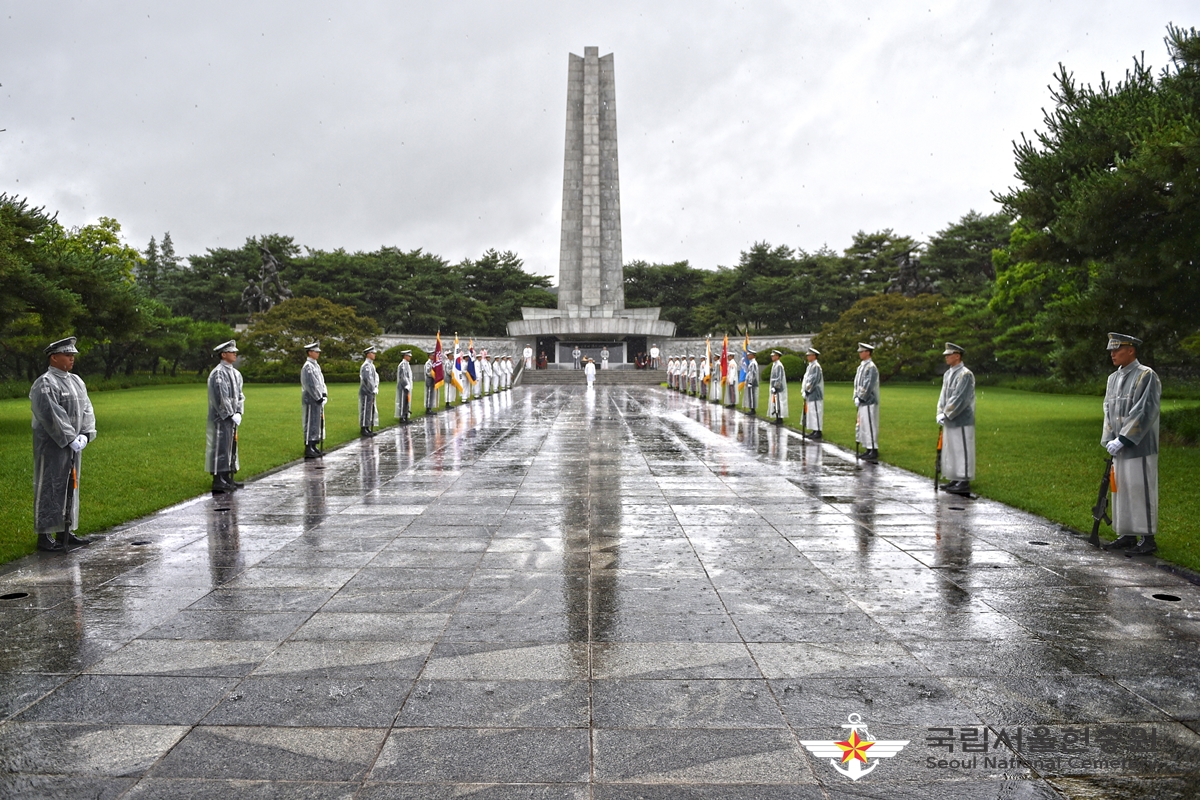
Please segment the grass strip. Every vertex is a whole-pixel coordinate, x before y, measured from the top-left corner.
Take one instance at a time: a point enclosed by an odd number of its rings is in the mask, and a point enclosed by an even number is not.
[[[82,534],[103,530],[209,491],[212,477],[204,472],[205,426],[207,415],[206,385],[186,384],[144,387],[90,394],[97,420],[98,437],[84,452],[80,488]],[[0,509],[0,564],[34,551],[32,455],[31,411],[28,399],[0,401],[0,485],[4,490]],[[246,414],[239,430],[240,480],[303,457],[300,387],[294,384],[246,384]],[[334,447],[359,436],[357,384],[328,384],[329,401],[326,407],[326,447]],[[378,400],[381,425],[393,425],[395,383],[382,383]],[[414,388],[412,403],[414,416],[424,415],[424,385],[422,380]]]

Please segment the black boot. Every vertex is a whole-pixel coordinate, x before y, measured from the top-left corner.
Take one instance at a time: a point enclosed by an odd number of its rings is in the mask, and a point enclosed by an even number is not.
[[[1135,546],[1138,541],[1136,536],[1128,535],[1123,535],[1111,542],[1101,545],[1101,549],[1106,550],[1118,550],[1131,548]]]
[[[874,463],[878,461],[879,455],[877,449],[872,448],[867,450],[864,454],[863,459],[869,462]]]
[[[306,443],[304,455],[304,459],[314,459],[322,457],[322,453],[317,449],[316,442]]]
[[[226,477],[227,473],[214,473],[213,479],[211,492],[215,493],[226,493],[234,491],[235,487],[230,484]]]
[[[91,541],[87,539],[76,536],[73,532],[66,535],[66,547],[70,548],[83,547],[90,545]],[[63,538],[63,534],[59,534],[59,540]]]
[[[235,481],[233,471],[224,473],[226,482],[235,489],[240,489],[245,487],[245,482]]]
[[[37,549],[44,551],[60,551],[64,549],[62,545],[57,540],[53,534],[43,534],[37,535]]]
[[[954,481],[947,485],[944,489],[947,493],[962,496],[970,496],[970,485],[969,481]]]
[[[370,428],[364,426],[360,428],[360,436],[364,438],[370,438],[374,436],[374,434]]]
[[[815,430],[810,434],[809,438],[813,441],[822,441],[822,432],[819,430]]]
[[[1154,553],[1157,549],[1155,541],[1155,537],[1151,535],[1142,537],[1140,542],[1135,546],[1129,549],[1127,555],[1148,555]]]

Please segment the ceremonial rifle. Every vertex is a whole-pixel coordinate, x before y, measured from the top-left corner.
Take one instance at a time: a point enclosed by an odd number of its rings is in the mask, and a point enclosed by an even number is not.
[[[944,428],[939,427],[939,434],[936,447],[935,466],[935,474],[934,481],[935,495],[940,490],[940,476],[942,465],[942,456]]]
[[[1113,476],[1113,456],[1107,459],[1105,470],[1099,488],[1097,502],[1092,510],[1093,522],[1091,534],[1088,543],[1094,546],[1100,546],[1099,531],[1102,521],[1111,524],[1111,519],[1108,513],[1109,493]]]
[[[64,524],[62,538],[62,544],[64,551],[69,550],[70,534],[71,513],[73,509],[73,503],[74,495],[77,490],[77,462],[79,458],[79,454],[72,451],[71,458],[71,467],[67,490],[66,499],[64,507]]]

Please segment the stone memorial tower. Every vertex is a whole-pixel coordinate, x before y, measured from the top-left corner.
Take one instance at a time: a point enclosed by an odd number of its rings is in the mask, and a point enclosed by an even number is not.
[[[558,303],[556,309],[522,308],[522,320],[508,323],[509,336],[536,340],[536,349],[546,352],[550,362],[571,362],[558,356],[578,346],[589,356],[606,347],[619,353],[615,366],[633,359],[636,350],[648,352],[647,338],[666,339],[674,335],[675,323],[658,320],[660,308],[625,309],[624,298],[614,61],[612,54],[600,57],[597,47],[586,47],[583,56],[569,54]]]

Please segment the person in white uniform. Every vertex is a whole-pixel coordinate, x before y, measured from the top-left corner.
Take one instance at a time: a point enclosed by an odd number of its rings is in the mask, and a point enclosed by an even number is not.
[[[592,359],[588,358],[584,369],[588,389],[592,390],[596,375],[596,364]]]
[[[601,352],[601,369],[607,370],[609,362],[609,351],[606,345]]]
[[[411,368],[412,350],[401,350],[402,358],[397,368],[395,416],[402,424],[406,424],[410,421],[411,413],[411,401],[413,385],[413,376]]]
[[[823,426],[823,407],[824,387],[823,370],[818,360],[820,353],[815,348],[809,347],[806,352],[807,366],[802,382],[802,393],[805,404],[805,417],[802,421],[811,432],[810,438],[815,441],[821,441]]]
[[[233,476],[239,469],[237,430],[240,425],[244,411],[243,376],[233,365],[237,358],[238,350],[234,339],[215,346],[214,352],[219,354],[220,361],[210,372],[207,382],[208,408],[206,431],[205,471],[213,475],[212,489],[213,493],[226,493],[242,488],[243,484],[234,480]]]
[[[788,392],[786,371],[781,359],[781,352],[774,349],[771,354],[772,362],[772,367],[769,379],[769,395],[768,416],[778,425],[782,425],[784,420],[788,415]]]
[[[322,371],[318,363],[320,351],[319,342],[315,341],[303,346],[308,355],[301,372],[302,400],[302,422],[305,444],[304,458],[308,459],[319,458],[324,454],[319,448],[325,437],[324,408],[327,402],[328,394]]]
[[[878,461],[880,378],[878,369],[871,358],[876,345],[858,342],[858,350],[860,361],[854,381],[853,398],[857,410],[856,441],[862,444],[865,449],[863,458],[870,462]]]
[[[33,453],[34,523],[38,550],[58,551],[89,544],[88,540],[75,536],[79,520],[79,483],[83,450],[97,435],[95,416],[83,380],[71,373],[77,353],[75,337],[68,337],[47,345],[44,351],[49,358],[49,368],[33,382],[29,393],[32,415]]]
[[[1126,549],[1132,554],[1152,554],[1157,548],[1155,541],[1158,519],[1158,461],[1161,394],[1161,382],[1154,370],[1141,364],[1137,358],[1137,348],[1143,341],[1127,334],[1109,333],[1107,346],[1113,365],[1118,368],[1108,379],[1104,403],[1104,421],[1101,442],[1112,457],[1115,488],[1112,494],[1112,527],[1119,538],[1105,545],[1104,549]]]
[[[360,369],[359,409],[360,435],[364,437],[371,437],[375,436],[373,428],[380,424],[376,400],[379,390],[380,380],[374,362],[377,354],[375,346],[371,346],[363,351],[364,359]]]
[[[743,407],[746,412],[752,415],[756,414],[760,380],[760,368],[756,358],[757,352],[752,348],[745,351],[747,355],[746,376],[745,384],[742,396]]]
[[[937,406],[937,422],[942,428],[942,473],[950,481],[941,488],[948,493],[965,496],[970,495],[970,481],[974,479],[976,466],[975,449],[975,380],[972,372],[963,364],[964,348],[948,341],[943,352],[948,368],[943,377],[943,383]]]
[[[523,350],[524,368],[532,370],[534,366],[533,363],[533,357],[534,355],[532,346],[526,345]]]

